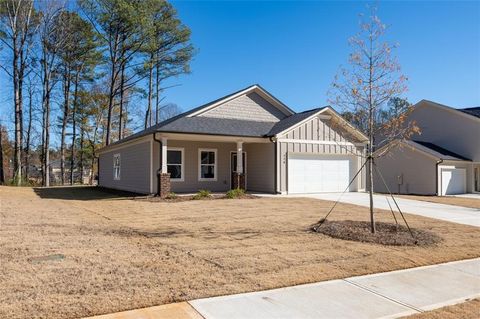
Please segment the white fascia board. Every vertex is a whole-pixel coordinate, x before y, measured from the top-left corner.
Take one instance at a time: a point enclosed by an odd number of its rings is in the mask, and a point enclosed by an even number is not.
[[[328,145],[349,146],[366,146],[364,145],[366,144],[362,143],[340,142],[336,141],[313,140],[294,139],[278,139],[277,142],[282,143],[294,143],[311,144]]]

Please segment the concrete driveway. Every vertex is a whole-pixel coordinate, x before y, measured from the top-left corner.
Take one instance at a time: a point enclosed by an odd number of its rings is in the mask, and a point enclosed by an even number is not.
[[[395,198],[403,213],[404,212],[452,222],[480,227],[480,209],[471,208],[420,201],[400,198]],[[292,197],[306,197],[334,201],[340,198],[340,202],[369,207],[369,197],[367,193],[355,192],[350,193],[344,193],[342,197],[340,193],[305,194],[299,195],[285,195]],[[389,210],[389,203],[396,212],[396,209],[391,197],[384,195],[374,195],[374,207]]]

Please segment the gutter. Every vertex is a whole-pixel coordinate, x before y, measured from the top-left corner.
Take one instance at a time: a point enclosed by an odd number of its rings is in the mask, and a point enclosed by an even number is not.
[[[159,196],[160,194],[160,179],[158,169],[156,174],[157,178],[157,191],[156,196]],[[159,144],[161,151],[162,146],[162,142],[156,138],[156,132],[154,132],[153,135],[153,140]],[[159,170],[161,170],[162,162],[161,154],[159,154]],[[152,151],[153,153],[153,149],[152,147]],[[153,155],[152,153],[152,157],[153,159]]]

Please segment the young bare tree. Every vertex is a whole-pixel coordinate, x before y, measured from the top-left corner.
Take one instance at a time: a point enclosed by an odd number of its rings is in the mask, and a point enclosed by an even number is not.
[[[0,40],[4,48],[8,49],[12,64],[10,68],[1,65],[1,67],[13,81],[13,99],[15,118],[15,126],[14,169],[14,178],[18,186],[22,183],[22,159],[23,137],[23,96],[22,92],[24,79],[29,65],[28,61],[32,45],[32,39],[37,27],[37,17],[33,0],[2,0],[0,3]]]
[[[373,181],[375,141],[375,135],[381,131],[385,140],[391,140],[408,137],[418,129],[412,124],[405,125],[406,117],[405,112],[398,114],[392,113],[387,122],[379,120],[378,113],[382,110],[388,112],[392,107],[388,102],[400,97],[406,92],[407,88],[406,82],[407,78],[401,74],[401,68],[392,51],[398,46],[382,40],[387,28],[377,16],[377,7],[370,7],[370,16],[360,22],[360,32],[348,41],[353,50],[349,57],[349,66],[341,68],[335,79],[329,92],[330,103],[357,117],[356,119],[365,132],[369,139],[366,157],[368,168],[368,188],[370,200],[370,212],[371,232],[376,233],[374,214],[373,193]]]

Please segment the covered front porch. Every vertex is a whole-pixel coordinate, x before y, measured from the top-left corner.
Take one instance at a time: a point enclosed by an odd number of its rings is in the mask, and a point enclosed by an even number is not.
[[[155,193],[162,197],[167,196],[170,192],[181,193],[189,193],[196,192],[202,188],[213,192],[223,192],[236,188],[240,188],[251,191],[273,193],[275,189],[275,171],[274,144],[267,138],[254,138],[250,137],[168,133],[155,133],[152,156],[152,166],[153,181],[157,181],[152,186]]]

